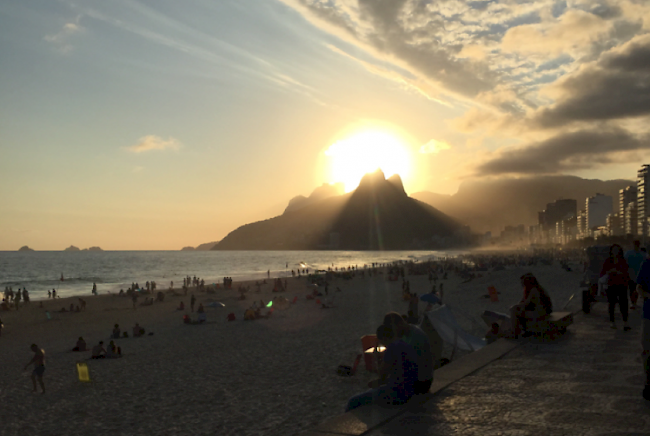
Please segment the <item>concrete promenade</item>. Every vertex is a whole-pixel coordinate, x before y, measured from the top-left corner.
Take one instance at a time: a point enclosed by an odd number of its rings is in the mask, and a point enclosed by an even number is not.
[[[595,304],[590,315],[576,312],[573,323],[564,337],[551,343],[544,343],[532,338],[516,341],[502,340],[436,371],[434,386],[427,398],[393,409],[366,407],[334,417],[302,436],[365,435],[402,435],[551,436],[650,436],[650,403],[642,398],[644,379],[640,355],[640,311],[630,311],[631,332],[624,332],[620,313],[616,313],[618,330],[612,330],[609,326],[606,303]]]

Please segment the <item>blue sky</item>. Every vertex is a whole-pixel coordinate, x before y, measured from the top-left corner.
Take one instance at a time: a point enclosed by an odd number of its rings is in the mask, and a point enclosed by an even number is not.
[[[649,6],[639,1],[464,2],[315,0],[125,1],[4,1],[0,7],[0,202],[0,249],[11,250],[26,244],[42,250],[99,245],[109,249],[173,249],[219,239],[241,224],[278,215],[294,195],[307,195],[320,184],[334,182],[325,150],[356,126],[395,130],[414,163],[410,174],[402,174],[408,193],[423,190],[452,194],[467,177],[499,177],[541,173],[568,173],[594,178],[631,178],[646,155],[646,108],[637,88],[597,114],[582,109],[603,100],[575,83],[642,83],[648,72],[637,68],[623,71],[612,66],[628,57],[643,56],[650,20]],[[595,151],[578,147],[570,152],[586,131],[606,140]],[[445,144],[434,152],[420,153],[424,144]],[[641,106],[635,113],[615,111],[630,104]]]

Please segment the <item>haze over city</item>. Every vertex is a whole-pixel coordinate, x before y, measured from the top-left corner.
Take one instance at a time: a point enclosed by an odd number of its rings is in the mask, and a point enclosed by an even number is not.
[[[592,179],[634,179],[639,166],[649,160],[650,5],[644,1],[483,1],[275,0],[62,2],[58,1],[5,2],[0,7],[0,96],[0,250],[15,250],[24,245],[40,250],[98,246],[108,250],[169,250],[221,239],[240,225],[280,215],[292,197],[309,194],[324,183],[340,183],[344,192],[354,190],[365,173],[381,168],[387,177],[400,174],[407,194],[423,191],[453,195],[462,182],[496,178],[563,174]]]

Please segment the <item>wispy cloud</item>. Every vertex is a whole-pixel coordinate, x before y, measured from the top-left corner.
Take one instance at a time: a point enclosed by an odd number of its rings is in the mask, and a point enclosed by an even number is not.
[[[127,147],[127,150],[134,153],[140,153],[155,150],[168,150],[166,149],[177,150],[183,146],[177,139],[170,137],[166,140],[156,135],[148,135],[139,139],[139,142],[131,146]]]
[[[70,41],[73,36],[84,31],[84,28],[79,23],[80,16],[78,16],[75,22],[69,22],[63,25],[63,27],[56,33],[46,35],[43,39],[47,42],[55,46],[57,50],[63,53],[69,53],[73,48],[73,47]]]
[[[419,152],[422,154],[436,154],[441,151],[450,149],[452,147],[448,143],[439,140],[431,139],[430,141],[420,147]]]

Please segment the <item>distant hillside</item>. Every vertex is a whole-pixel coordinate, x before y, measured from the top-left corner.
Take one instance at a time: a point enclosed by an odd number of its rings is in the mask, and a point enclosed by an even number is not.
[[[288,208],[283,215],[263,221],[245,225],[233,231],[214,247],[215,250],[274,250],[283,249],[302,250],[331,248],[347,250],[362,250],[428,248],[434,247],[433,238],[449,237],[461,227],[456,221],[430,206],[407,196],[398,175],[386,180],[381,170],[364,177],[356,190],[346,195],[332,196],[292,210]]]
[[[79,251],[81,250],[77,247],[72,245],[71,246],[63,250],[66,251]]]
[[[455,195],[444,195],[427,192],[413,193],[412,197],[431,205],[446,214],[471,227],[472,231],[484,232],[488,231],[499,232],[507,225],[523,224],[528,225],[536,224],[538,220],[537,212],[546,208],[546,204],[561,198],[578,200],[578,210],[584,209],[586,198],[599,193],[613,196],[615,207],[618,207],[618,191],[636,182],[629,180],[612,180],[608,181],[584,179],[573,176],[543,176],[518,179],[476,180],[462,183]]]
[[[18,251],[36,251],[27,246],[23,246],[21,247],[20,247]]]
[[[188,246],[182,248],[181,251],[208,251],[212,249],[218,242],[216,240],[215,242],[211,242],[202,244],[196,247]]]
[[[215,242],[203,243],[193,249],[196,251],[208,251],[212,249],[218,242],[219,241],[213,241]]]
[[[80,251],[92,251],[99,252],[104,250],[97,246],[93,246],[86,249],[85,247],[83,250]]]
[[[317,188],[311,193],[309,197],[306,197],[299,195],[291,199],[287,207],[284,212],[285,213],[303,208],[309,205],[334,196],[338,196],[344,193],[343,183],[331,184],[324,184]]]

